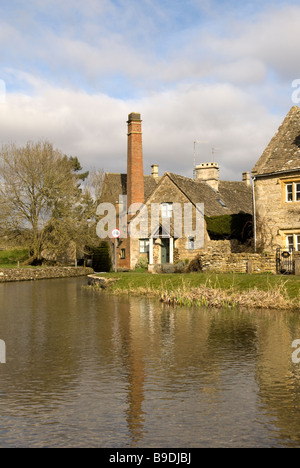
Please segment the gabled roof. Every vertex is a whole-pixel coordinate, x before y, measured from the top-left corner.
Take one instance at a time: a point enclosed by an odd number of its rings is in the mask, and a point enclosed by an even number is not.
[[[285,172],[300,170],[300,108],[297,106],[293,106],[289,112],[281,125],[253,169],[252,172],[254,176]]]
[[[114,204],[119,200],[119,195],[126,195],[127,185],[127,174],[110,173],[106,173],[105,175],[102,194],[100,200],[102,202],[106,202]],[[145,175],[144,178],[144,187],[145,199],[147,199],[156,187],[158,182],[162,178],[155,179],[149,175]]]
[[[220,181],[218,193],[205,182],[197,180],[171,173],[165,173],[163,177],[156,179],[151,176],[144,176],[145,198],[145,202],[152,195],[158,185],[164,183],[164,179],[167,177],[182,191],[193,204],[200,203],[204,203],[205,216],[218,216],[226,214],[236,214],[242,212],[252,214],[253,210],[252,197],[252,188],[244,182],[236,182]],[[108,173],[105,177],[102,195],[100,201],[115,204],[120,195],[126,195],[127,174],[116,174]]]

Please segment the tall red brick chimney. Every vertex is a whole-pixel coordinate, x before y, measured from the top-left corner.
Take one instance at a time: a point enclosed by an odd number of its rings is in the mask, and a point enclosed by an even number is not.
[[[144,203],[144,185],[143,162],[142,135],[142,131],[141,124],[142,122],[140,113],[131,113],[128,117],[128,137],[127,160],[127,207],[129,208],[132,203]]]

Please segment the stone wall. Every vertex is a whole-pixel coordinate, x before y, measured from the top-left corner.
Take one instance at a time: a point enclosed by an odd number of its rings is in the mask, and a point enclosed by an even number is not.
[[[22,268],[0,269],[0,283],[6,282],[27,281],[31,281],[45,279],[64,278],[86,276],[93,273],[95,271],[91,268],[77,267],[48,267],[44,268]]]
[[[274,253],[259,254],[255,254],[251,251],[249,252],[245,252],[245,246],[236,240],[225,240],[223,241],[210,241],[207,246],[207,249],[196,256],[191,265],[192,266],[195,261],[195,267],[201,269],[203,272],[212,271],[224,273],[230,272],[241,273],[262,273],[267,272],[276,273],[276,257]]]
[[[263,255],[247,253],[241,253],[221,254],[216,252],[214,253],[203,253],[198,256],[201,266],[203,272],[210,271],[225,273],[231,272],[238,273],[263,273],[270,272],[274,274],[276,273],[276,259],[274,255],[270,254]]]

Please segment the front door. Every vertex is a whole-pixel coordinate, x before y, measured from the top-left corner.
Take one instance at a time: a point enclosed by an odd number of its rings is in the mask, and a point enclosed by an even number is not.
[[[169,263],[170,259],[170,239],[168,238],[162,238],[161,241],[161,264]]]

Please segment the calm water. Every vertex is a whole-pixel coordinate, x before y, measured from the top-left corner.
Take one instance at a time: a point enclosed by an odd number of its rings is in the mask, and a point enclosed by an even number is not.
[[[7,364],[0,364],[0,447],[155,447],[159,448],[196,447],[300,447],[300,364],[292,364],[292,341],[300,338],[300,318],[293,314],[262,312],[212,311],[192,309],[173,309],[143,298],[119,298],[96,294],[81,287],[87,280],[70,279],[0,285],[0,339],[5,340],[7,351]]]

